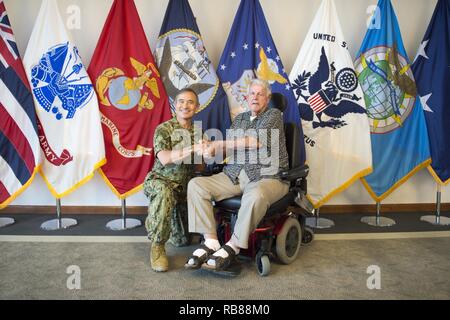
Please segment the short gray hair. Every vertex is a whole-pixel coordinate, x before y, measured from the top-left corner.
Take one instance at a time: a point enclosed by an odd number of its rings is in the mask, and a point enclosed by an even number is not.
[[[250,92],[250,90],[253,85],[257,85],[262,87],[266,90],[267,96],[270,96],[272,93],[270,84],[265,80],[257,78],[255,78],[250,81],[250,82],[247,89],[247,96]]]

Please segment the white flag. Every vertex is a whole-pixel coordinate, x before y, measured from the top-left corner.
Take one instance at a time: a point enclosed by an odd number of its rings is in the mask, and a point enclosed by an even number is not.
[[[105,153],[98,104],[94,89],[79,55],[78,51],[66,29],[62,20],[55,0],[43,0],[40,10],[31,35],[23,61],[26,73],[31,86],[38,120],[38,129],[39,139],[43,156],[41,173],[49,189],[56,198],[60,198],[66,195],[91,178],[95,170],[105,163]]]
[[[347,46],[343,36],[333,0],[323,0],[306,37],[289,77],[294,89],[299,106],[305,138],[306,160],[311,169],[308,178],[308,196],[315,208],[319,208],[333,196],[345,189],[358,179],[372,172],[372,160],[369,123],[363,94],[359,84]]]

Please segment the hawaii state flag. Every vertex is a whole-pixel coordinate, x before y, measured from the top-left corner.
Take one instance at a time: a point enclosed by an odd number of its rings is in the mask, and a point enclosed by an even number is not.
[[[22,63],[3,0],[0,0],[0,209],[4,208],[12,201],[31,183],[38,168],[40,153],[38,134],[35,110],[30,88]]]
[[[106,152],[107,164],[101,168],[103,177],[112,190],[119,198],[123,199],[140,190],[146,175],[151,169],[154,163],[153,142],[154,131],[158,124],[170,119],[171,115],[167,97],[147,41],[134,1],[130,0],[114,0],[88,69],[88,73],[95,85],[101,112],[101,119]]]
[[[413,73],[416,80],[418,95],[423,107],[428,130],[432,162],[428,169],[437,182],[444,186],[450,182],[450,106],[448,97],[450,80],[450,0],[439,0],[436,6],[435,10],[412,67]]]
[[[172,110],[174,110],[174,100],[179,90],[189,87],[195,91],[199,97],[200,107],[193,120],[202,122],[203,131],[210,129],[216,129],[220,130],[224,138],[231,123],[227,98],[206,51],[200,32],[189,4],[188,0],[169,0],[167,8],[156,47],[155,54],[163,82],[168,95]]]
[[[308,176],[308,197],[315,208],[319,208],[333,196],[350,186],[353,182],[372,171],[372,161],[369,124],[364,99],[342,31],[333,0],[323,0],[303,43],[289,77],[296,95],[302,119],[306,150],[306,160],[310,168],[310,172]]]
[[[396,16],[392,6],[390,0],[380,0],[360,49],[356,56],[355,67],[364,93],[371,129],[371,136],[373,160],[373,173],[363,178],[362,182],[374,200],[380,202],[416,172],[430,163],[430,152],[426,125],[421,103],[417,96],[417,91],[414,78],[406,52],[404,48]]]
[[[39,140],[42,151],[42,166],[40,171],[51,193],[58,199],[68,194],[87,181],[93,176],[95,170],[105,163],[104,152],[104,144],[102,140],[99,111],[94,89],[82,62],[77,48],[74,44],[70,35],[66,30],[55,0],[43,0],[24,57],[24,66],[33,94],[38,121],[38,130]]]
[[[288,105],[283,114],[285,122],[293,122],[298,124],[302,131],[298,106],[286,73],[270,32],[259,0],[242,0],[237,12],[223,52],[219,64],[217,73],[227,95],[232,120],[238,114],[244,111],[248,111],[248,104],[246,100],[248,85],[253,78],[259,78],[269,82],[273,93],[282,93],[287,99]],[[305,149],[303,140],[301,140],[301,162],[305,162]]]

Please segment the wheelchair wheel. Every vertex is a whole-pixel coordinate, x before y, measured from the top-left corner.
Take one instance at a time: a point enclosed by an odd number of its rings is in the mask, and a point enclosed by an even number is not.
[[[310,228],[305,226],[302,240],[302,244],[304,245],[308,245],[313,241],[314,237],[314,231]]]
[[[302,238],[302,232],[300,224],[297,218],[289,217],[283,225],[281,230],[276,239],[276,252],[277,256],[281,263],[285,264],[289,264],[296,260],[300,247]]]
[[[258,253],[255,260],[257,260],[255,262],[258,273],[261,276],[267,276],[270,272],[271,266],[270,261],[268,255],[260,254]]]

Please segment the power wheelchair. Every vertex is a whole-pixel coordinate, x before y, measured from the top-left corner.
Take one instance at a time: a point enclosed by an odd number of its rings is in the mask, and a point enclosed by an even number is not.
[[[289,192],[277,202],[271,205],[263,219],[249,237],[249,244],[248,249],[241,249],[240,256],[249,257],[255,260],[256,267],[260,276],[267,276],[270,272],[270,259],[275,258],[283,264],[289,264],[296,260],[301,244],[309,244],[314,238],[313,230],[305,226],[306,215],[311,212],[311,208],[306,199],[307,183],[306,177],[310,168],[301,162],[301,152],[300,143],[302,138],[297,124],[287,122],[284,126],[286,139],[286,145],[289,158],[289,169],[278,173],[279,178],[290,182]],[[218,223],[217,234],[222,245],[230,239],[240,206],[242,196],[236,196],[217,202],[213,203],[216,219]],[[273,93],[269,107],[276,108],[283,112],[287,104],[286,98],[281,94]],[[236,277],[240,272],[240,267],[231,266],[227,269],[213,272]],[[208,175],[220,172],[224,165],[212,165],[204,175]]]

